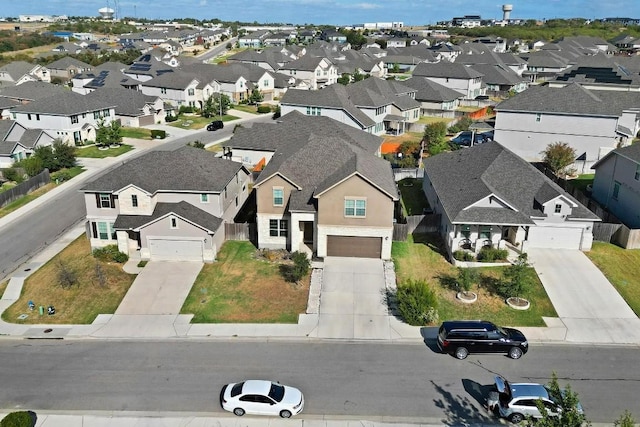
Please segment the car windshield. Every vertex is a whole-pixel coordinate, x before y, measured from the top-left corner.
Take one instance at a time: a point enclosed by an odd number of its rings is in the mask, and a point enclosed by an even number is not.
[[[268,395],[274,400],[278,402],[281,402],[284,396],[285,389],[282,385],[274,383],[272,383],[271,386],[270,390]]]
[[[242,388],[244,384],[244,382],[239,382],[241,383],[236,383],[232,388],[230,392],[230,396],[233,397],[237,396],[237,395],[241,394]]]
[[[503,336],[506,337],[510,336],[509,335],[504,329],[498,326],[496,326],[497,331]]]

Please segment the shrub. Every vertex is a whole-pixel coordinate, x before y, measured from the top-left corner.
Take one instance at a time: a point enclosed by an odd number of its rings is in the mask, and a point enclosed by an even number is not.
[[[479,252],[477,256],[478,261],[483,262],[492,262],[500,260],[506,260],[508,255],[508,251],[504,249],[500,249],[489,247],[483,247]]]
[[[436,293],[426,282],[419,280],[413,280],[409,279],[399,285],[396,294],[399,312],[407,323],[414,326],[421,326],[438,321],[437,302],[437,297]]]
[[[275,110],[272,116],[272,119],[275,120],[281,117],[281,109],[279,105],[278,105]]]
[[[261,105],[257,107],[257,112],[261,114],[269,113],[271,112],[271,108],[269,106],[265,106]]]
[[[458,270],[457,283],[462,289],[465,293],[471,291],[472,286],[477,279],[477,275],[475,270],[467,268],[460,268],[459,266]]]
[[[93,256],[98,259],[105,262],[110,262],[123,263],[128,260],[128,255],[119,251],[117,245],[113,244],[101,248],[97,248],[93,250]]]
[[[56,181],[59,183],[71,179],[71,173],[67,170],[60,170],[50,175],[52,181]]]
[[[179,117],[172,115],[166,115],[165,120],[167,122],[173,122],[179,119],[177,118]]]
[[[36,416],[34,412],[30,411],[19,411],[10,413],[4,417],[0,423],[0,427],[31,427],[35,426],[36,420]]]
[[[303,278],[309,272],[310,266],[310,262],[306,254],[306,253],[296,251],[292,253],[291,258],[293,262],[293,265],[284,264],[280,268],[281,273],[285,279],[289,282],[297,282]]]
[[[151,129],[151,135],[152,139],[162,139],[166,138],[166,131],[162,130]]]
[[[179,111],[180,114],[189,113],[193,113],[194,111],[194,107],[183,105],[184,106],[180,106],[178,111]]]
[[[3,174],[6,180],[11,181],[13,181],[17,183],[21,183],[24,179],[24,175],[20,173],[19,169],[15,168],[11,167],[13,168],[8,168],[3,170]]]
[[[455,260],[462,261],[474,261],[474,256],[472,253],[465,251],[461,250],[457,250],[453,252],[453,256]]]
[[[28,176],[32,177],[37,175],[44,170],[43,161],[36,156],[32,156],[22,160],[17,164],[22,168],[23,168]]]

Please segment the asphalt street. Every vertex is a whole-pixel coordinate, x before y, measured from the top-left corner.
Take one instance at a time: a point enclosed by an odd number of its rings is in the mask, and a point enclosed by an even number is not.
[[[640,391],[640,372],[637,368],[639,349],[632,347],[536,346],[519,361],[500,356],[474,356],[462,361],[434,352],[429,345],[388,345],[356,343],[324,343],[196,341],[153,342],[17,340],[0,340],[0,409],[25,408],[62,411],[141,411],[188,412],[194,414],[219,414],[218,392],[225,383],[252,378],[277,380],[301,388],[306,398],[305,414],[314,415],[407,417],[415,420],[436,418],[450,424],[489,422],[496,420],[483,409],[484,397],[495,375],[499,374],[514,382],[547,382],[554,370],[563,384],[569,383],[578,394],[589,419],[594,422],[612,422],[626,409],[632,411],[636,419],[640,418],[637,397]]]

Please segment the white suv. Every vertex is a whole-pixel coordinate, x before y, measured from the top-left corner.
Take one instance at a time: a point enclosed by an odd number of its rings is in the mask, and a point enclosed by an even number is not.
[[[534,383],[510,383],[500,376],[496,376],[495,381],[497,392],[490,393],[487,403],[490,410],[494,410],[497,408],[501,417],[506,418],[513,423],[519,423],[528,417],[541,418],[540,412],[535,402],[541,400],[550,415],[558,415],[560,408],[552,399],[547,388],[543,385]],[[578,403],[578,411],[582,414],[582,406]]]

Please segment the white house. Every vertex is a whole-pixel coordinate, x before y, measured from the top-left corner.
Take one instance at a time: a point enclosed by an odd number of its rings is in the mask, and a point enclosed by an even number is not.
[[[479,72],[462,64],[445,61],[441,61],[437,63],[429,63],[423,62],[418,64],[413,72],[413,77],[424,77],[446,87],[457,91],[463,95],[465,99],[474,99],[478,96],[486,94],[486,89],[483,85],[482,76],[484,75]]]

